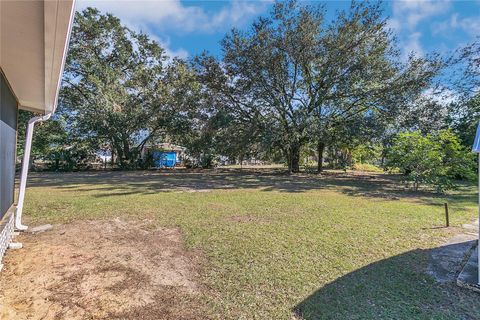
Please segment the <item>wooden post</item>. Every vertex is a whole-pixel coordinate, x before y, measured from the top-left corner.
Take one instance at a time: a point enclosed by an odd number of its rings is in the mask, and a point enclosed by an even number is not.
[[[448,203],[444,203],[445,210],[446,226],[447,227],[449,227],[449,218]]]

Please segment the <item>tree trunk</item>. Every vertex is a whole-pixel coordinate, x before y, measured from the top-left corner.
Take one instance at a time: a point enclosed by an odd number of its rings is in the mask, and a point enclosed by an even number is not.
[[[111,166],[112,170],[113,170],[115,162],[114,163],[115,153],[113,144],[111,144]]]
[[[122,135],[123,142],[122,140],[123,150],[123,157],[128,166],[130,164],[131,164],[133,159],[132,159],[130,151],[130,146],[128,140],[124,137]]]
[[[300,163],[300,144],[295,143],[290,145],[289,150],[288,160],[289,162],[289,171],[292,173],[297,173],[301,170],[299,169]]]
[[[116,150],[117,152],[117,163],[123,170],[124,166],[124,158],[123,151],[121,147],[117,146]]]
[[[325,143],[321,142],[319,142],[317,146],[318,159],[317,166],[317,172],[320,173],[323,171],[323,161],[324,157]]]

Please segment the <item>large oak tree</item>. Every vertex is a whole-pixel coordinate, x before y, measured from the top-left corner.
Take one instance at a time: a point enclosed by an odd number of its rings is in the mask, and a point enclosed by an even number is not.
[[[150,40],[147,35],[135,32],[122,25],[119,19],[109,14],[101,15],[97,9],[88,8],[81,12],[76,13],[64,76],[60,111],[68,118],[70,134],[91,141],[93,146],[109,145],[111,150],[121,167],[133,166],[141,147],[150,139],[164,129],[166,124],[176,113],[170,99],[168,83],[174,82],[168,80],[172,66],[167,66],[164,51],[156,42]]]
[[[332,22],[326,21],[323,6],[306,6],[293,1],[276,3],[269,17],[262,17],[255,21],[248,31],[233,30],[222,40],[223,58],[220,62],[205,55],[198,58],[202,79],[210,84],[210,88],[223,97],[225,105],[234,116],[243,121],[257,123],[258,132],[251,132],[261,139],[267,137],[272,144],[283,152],[291,172],[299,172],[300,149],[308,142],[315,142],[318,146],[320,171],[322,159],[321,155],[327,142],[336,138],[331,136],[337,127],[347,126],[359,121],[359,117],[371,117],[376,113],[392,118],[401,106],[418,95],[429,84],[442,64],[436,59],[418,58],[412,55],[407,62],[402,63],[391,32],[388,28],[379,4],[352,3],[349,12],[340,12]]]

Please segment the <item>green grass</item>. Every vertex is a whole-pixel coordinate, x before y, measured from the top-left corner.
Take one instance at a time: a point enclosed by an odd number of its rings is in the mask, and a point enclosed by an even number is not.
[[[180,227],[188,247],[201,250],[207,258],[201,280],[206,288],[203,294],[214,318],[249,319],[291,319],[295,317],[307,319],[467,319],[480,317],[480,297],[449,284],[439,285],[425,273],[429,250],[439,245],[455,232],[461,224],[472,220],[476,217],[475,189],[469,186],[447,196],[436,196],[428,193],[412,194],[401,189],[394,178],[378,174],[371,177],[349,175],[327,176],[302,175],[290,176],[273,171],[267,172],[238,171],[189,173],[181,171],[167,174],[149,172],[62,174],[33,174],[27,193],[26,220],[32,223],[61,223],[79,219],[105,219],[113,217],[144,218],[153,219],[155,225]],[[443,202],[449,202],[452,228],[437,228],[444,224]]]
[[[379,173],[384,171],[382,168],[372,164],[364,163],[357,163],[354,165],[354,169],[359,171],[370,172],[375,172]]]

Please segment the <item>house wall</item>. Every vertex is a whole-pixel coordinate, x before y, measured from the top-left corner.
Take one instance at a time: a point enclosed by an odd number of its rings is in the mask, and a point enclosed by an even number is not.
[[[2,72],[0,72],[0,271],[3,265],[1,263],[3,256],[12,238],[13,231],[14,205],[15,160],[17,131],[18,106],[17,101],[10,89]]]
[[[17,123],[18,111],[16,98],[11,91],[2,73],[0,71],[0,221],[14,202],[15,159],[17,130]]]

